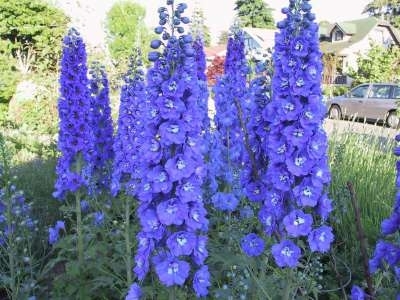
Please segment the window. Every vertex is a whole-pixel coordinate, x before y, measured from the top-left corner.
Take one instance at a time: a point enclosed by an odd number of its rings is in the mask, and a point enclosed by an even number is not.
[[[343,40],[343,32],[339,30],[336,30],[334,34],[334,39],[335,41],[339,41]]]
[[[400,99],[400,88],[399,86],[395,86],[393,90],[393,98],[396,99]]]
[[[390,98],[390,88],[392,88],[388,85],[373,85],[371,89],[368,97],[371,98],[377,98],[386,99]]]
[[[354,89],[350,92],[350,97],[355,98],[364,98],[368,90],[369,85],[362,85],[364,86],[360,86]]]

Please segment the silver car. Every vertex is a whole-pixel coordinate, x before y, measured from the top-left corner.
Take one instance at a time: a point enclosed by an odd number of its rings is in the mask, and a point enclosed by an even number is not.
[[[400,123],[397,111],[400,99],[400,85],[381,83],[367,83],[357,86],[344,95],[332,98],[327,100],[327,105],[329,118],[333,119],[352,118],[371,120],[378,121],[383,121],[388,126],[392,128],[400,128]]]

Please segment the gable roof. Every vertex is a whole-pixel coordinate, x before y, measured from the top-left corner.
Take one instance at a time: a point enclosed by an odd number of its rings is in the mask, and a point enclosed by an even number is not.
[[[271,48],[274,46],[275,34],[277,31],[276,29],[254,28],[248,27],[243,27],[243,31],[252,38],[253,38],[256,43],[262,48],[264,49]]]
[[[333,24],[326,22],[320,22],[319,33],[321,37],[327,37],[331,35],[332,31],[335,27],[339,27],[345,34],[350,35],[350,39],[340,42],[321,41],[320,44],[321,51],[325,53],[336,53],[360,41],[366,37],[370,31],[377,26],[387,27],[391,35],[394,42],[398,45],[400,45],[400,38],[395,28],[385,21],[379,20],[373,16],[366,18],[342,22],[338,22]]]

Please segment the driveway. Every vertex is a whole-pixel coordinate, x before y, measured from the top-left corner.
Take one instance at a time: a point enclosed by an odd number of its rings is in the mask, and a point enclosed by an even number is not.
[[[365,135],[370,135],[382,137],[390,139],[394,139],[396,134],[398,134],[398,130],[393,129],[381,126],[382,125],[377,125],[359,122],[340,120],[325,119],[323,126],[329,136],[332,136],[334,134],[339,134],[346,133],[350,132]]]

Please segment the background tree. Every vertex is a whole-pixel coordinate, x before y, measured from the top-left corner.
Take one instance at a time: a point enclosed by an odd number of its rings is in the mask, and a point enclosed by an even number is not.
[[[349,76],[353,78],[354,80],[353,84],[355,85],[366,82],[392,82],[400,80],[400,49],[396,47],[389,48],[387,49],[381,46],[374,45],[365,56],[359,56],[357,60],[358,70],[351,69],[349,72]]]
[[[127,65],[129,57],[132,53],[134,47],[137,45],[144,51],[141,53],[147,53],[150,48],[149,46],[151,38],[151,33],[144,25],[144,20],[146,12],[144,7],[136,3],[133,3],[129,1],[122,1],[124,2],[119,2],[112,6],[112,7],[107,14],[106,25],[108,32],[108,45],[111,56],[114,61],[118,61],[122,65]],[[123,70],[124,74],[127,70]]]
[[[198,6],[197,5],[194,9],[192,16],[191,21],[190,31],[194,38],[198,37],[198,36],[202,37],[203,42],[206,47],[209,47],[211,43],[211,36],[209,27],[205,25],[205,21],[204,14],[203,10]]]
[[[272,15],[272,10],[267,3],[262,0],[236,0],[235,3],[236,6],[235,9],[242,23],[240,24],[244,27],[269,28],[275,28],[275,22]]]
[[[221,31],[218,39],[218,45],[222,45],[227,44],[227,43],[229,36],[229,32],[227,31]]]
[[[18,52],[25,56],[29,50],[34,52],[35,60],[33,68],[42,71],[50,72],[56,70],[61,52],[61,41],[66,29],[69,20],[61,11],[39,0],[24,0],[14,1],[0,0],[0,39],[4,40],[8,43],[7,47],[11,54],[16,57]]]
[[[368,15],[376,17],[387,21],[391,23],[395,28],[400,28],[400,0],[373,0],[364,8],[363,13],[367,13]]]

